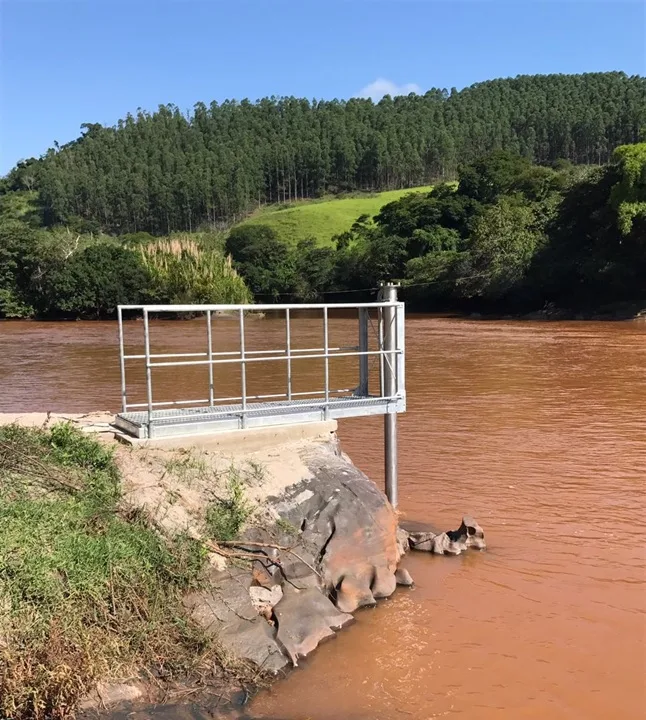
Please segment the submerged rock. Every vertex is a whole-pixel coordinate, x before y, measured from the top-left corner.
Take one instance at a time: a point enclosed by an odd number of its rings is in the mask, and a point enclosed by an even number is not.
[[[235,568],[212,574],[209,590],[193,594],[187,601],[194,618],[209,631],[215,633],[226,652],[254,663],[266,671],[279,672],[290,662],[295,666],[321,643],[353,620],[352,615],[358,608],[375,605],[378,599],[390,597],[398,585],[410,587],[414,581],[407,570],[399,567],[400,558],[408,549],[423,550],[437,554],[459,554],[468,548],[485,549],[484,533],[476,521],[465,515],[458,530],[440,533],[424,530],[408,530],[398,527],[397,516],[383,494],[340,450],[336,438],[300,446],[298,451],[303,467],[300,481],[287,483],[278,495],[267,497],[266,504],[282,519],[273,526],[252,526],[230,550],[256,558],[247,569]]]
[[[395,574],[396,583],[401,586],[410,587],[414,585],[414,581],[412,577],[406,568],[399,567]]]
[[[322,590],[336,598],[337,607],[344,612],[354,612],[357,608],[375,603],[376,598],[388,597],[394,592],[396,585],[395,575],[402,552],[397,542],[397,516],[382,492],[331,443],[328,447],[312,449],[306,460],[313,476],[291,492],[281,501],[281,507],[291,523],[302,529],[300,542],[313,549],[320,569]]]
[[[341,612],[334,605],[320,590],[314,587],[299,590],[287,584],[282,599],[274,609],[278,628],[276,639],[287,653],[294,666],[298,665],[298,659],[309,655],[321,642],[334,636],[336,631],[353,622],[354,618],[350,614]]]
[[[409,546],[412,550],[425,551],[441,555],[447,554],[458,555],[470,548],[482,550],[487,549],[483,530],[477,522],[469,516],[464,516],[461,525],[457,530],[438,533],[430,531],[411,531],[407,532]]]

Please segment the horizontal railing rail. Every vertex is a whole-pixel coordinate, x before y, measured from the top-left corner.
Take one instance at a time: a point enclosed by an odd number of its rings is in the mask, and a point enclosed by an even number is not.
[[[237,304],[232,305],[214,304],[172,305],[165,304],[153,305],[119,305],[120,310],[145,310],[149,313],[158,313],[167,312],[171,313],[216,312],[236,312],[242,310],[246,312],[263,312],[293,310],[297,311],[306,310],[345,309],[378,308],[404,306],[400,301],[392,302],[354,303],[344,303],[324,304],[318,303],[310,304],[306,303],[292,304]]]

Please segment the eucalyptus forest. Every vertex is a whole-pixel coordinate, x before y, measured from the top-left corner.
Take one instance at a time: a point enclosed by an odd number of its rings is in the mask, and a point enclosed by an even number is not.
[[[401,280],[410,303],[420,308],[524,313],[550,306],[587,311],[624,303],[638,305],[646,300],[640,279],[646,269],[646,132],[646,78],[613,72],[576,75],[523,76],[482,82],[461,90],[432,89],[423,95],[326,101],[286,98],[199,103],[188,114],[171,105],[125,117],[114,128],[86,122],[78,139],[18,164],[0,183],[0,317],[110,317],[119,302],[234,302],[250,300],[340,298],[348,291],[370,293],[381,279]],[[244,218],[266,206],[330,201],[335,197],[433,185],[382,207],[376,216],[363,216],[324,244],[306,235],[288,241],[260,220],[247,225]]]

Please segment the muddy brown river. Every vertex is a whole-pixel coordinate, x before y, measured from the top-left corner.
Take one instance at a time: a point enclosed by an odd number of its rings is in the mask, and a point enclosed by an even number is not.
[[[400,418],[400,510],[408,519],[429,520],[446,530],[458,526],[462,513],[472,514],[485,529],[489,550],[453,558],[416,554],[405,561],[417,585],[357,614],[356,624],[319,649],[304,665],[253,701],[248,712],[255,717],[294,720],[368,720],[444,718],[586,720],[646,718],[646,323],[535,323],[456,320],[412,316],[407,319],[407,372],[408,412]],[[75,412],[119,408],[116,323],[0,322],[0,412],[53,410]],[[377,484],[383,484],[381,418],[343,420],[339,431],[344,450]],[[204,325],[192,321],[153,323],[154,351],[181,351],[202,341]],[[204,368],[187,371],[158,371],[154,378],[156,399],[203,396]],[[248,324],[251,348],[281,347],[285,326],[268,317]],[[283,382],[284,372],[263,363],[251,370],[250,390],[269,391]],[[305,317],[295,322],[303,347],[320,340],[320,325]],[[217,319],[215,339],[224,350],[235,340],[235,322]],[[343,342],[355,326],[349,319],[331,321],[331,340]],[[299,371],[304,390],[321,382],[321,367],[315,363]],[[216,386],[235,391],[239,378],[217,371]],[[141,323],[128,323],[128,342],[133,349],[141,334]],[[143,398],[143,374],[133,370],[134,396]]]

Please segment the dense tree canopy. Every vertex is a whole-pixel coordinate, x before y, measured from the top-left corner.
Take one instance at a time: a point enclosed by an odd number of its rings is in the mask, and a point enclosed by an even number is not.
[[[615,303],[642,303],[646,301],[646,211],[646,143],[618,147],[610,164],[600,168],[582,168],[558,161],[549,166],[532,165],[523,156],[497,150],[460,167],[458,185],[441,184],[428,194],[410,194],[384,207],[374,219],[360,217],[350,230],[337,237],[336,268],[331,286],[337,290],[375,287],[379,280],[395,279],[403,282],[403,297],[419,307],[439,309],[456,308],[512,312],[532,310],[551,304],[567,308],[594,309]]]
[[[190,116],[171,105],[125,118],[115,127],[84,123],[82,136],[68,145],[49,151],[43,159],[21,162],[2,182],[1,191],[23,190],[37,193],[46,225],[65,224],[86,232],[132,233],[144,230],[158,235],[226,222],[260,204],[291,201],[340,191],[403,188],[454,177],[460,165],[499,148],[542,165],[560,158],[583,164],[604,164],[618,145],[638,142],[640,129],[646,125],[646,79],[614,72],[577,75],[524,76],[478,83],[459,92],[433,89],[425,94],[383,99],[376,104],[367,99],[316,101],[294,98],[267,98],[254,103],[247,100],[195,105]],[[493,193],[506,192],[504,158],[482,185],[468,189],[472,200],[489,202]],[[463,176],[464,187],[473,181]]]
[[[235,260],[237,268],[245,279],[252,292],[258,296],[269,296],[264,299],[269,299],[283,293],[290,293],[293,283],[293,265],[292,254],[286,244],[279,239],[271,228],[261,225],[246,225],[234,228],[230,233],[226,242],[226,251]]]
[[[326,247],[307,237],[294,245],[286,242],[271,228],[258,223],[235,226],[227,235],[205,232],[159,240],[142,231],[119,237],[82,235],[64,228],[46,230],[33,225],[30,195],[0,205],[0,316],[110,316],[118,303],[154,302],[247,302],[254,296],[259,301],[333,299],[351,291],[356,300],[372,298],[380,280],[401,280],[403,297],[417,308],[517,312],[549,306],[590,310],[619,303],[646,303],[646,181],[646,143],[618,147],[610,163],[602,167],[580,167],[563,161],[540,167],[509,151],[497,150],[460,166],[457,183],[440,183],[430,192],[411,193],[384,206],[374,218],[364,214]]]

